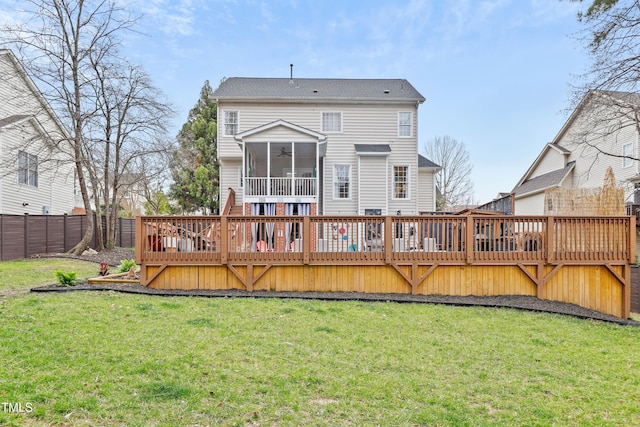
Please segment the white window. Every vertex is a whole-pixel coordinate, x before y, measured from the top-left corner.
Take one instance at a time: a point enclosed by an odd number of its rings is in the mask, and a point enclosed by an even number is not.
[[[633,165],[633,145],[632,143],[628,143],[623,145],[622,149],[623,161],[623,168],[625,168],[629,167]]]
[[[350,178],[351,172],[350,165],[336,164],[334,167],[334,175],[333,179],[334,183],[334,199],[346,199],[350,198]]]
[[[342,132],[342,112],[322,112],[322,122],[321,126],[322,132]]]
[[[412,112],[398,112],[398,137],[412,137],[412,119],[413,115]]]
[[[24,184],[36,187],[38,186],[38,161],[37,156],[28,153],[24,151],[19,151],[18,156],[18,181],[20,184]]]
[[[409,196],[409,192],[408,188],[409,184],[409,166],[393,166],[393,198],[398,199],[407,199]]]
[[[239,122],[238,117],[238,111],[224,111],[224,136],[232,136],[238,133],[238,126]]]

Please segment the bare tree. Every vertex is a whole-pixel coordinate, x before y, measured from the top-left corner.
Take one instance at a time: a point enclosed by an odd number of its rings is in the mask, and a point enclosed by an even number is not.
[[[463,143],[445,135],[446,136],[438,136],[427,142],[423,149],[425,156],[442,167],[441,171],[435,176],[436,181],[436,185],[441,195],[441,199],[437,203],[439,211],[453,206],[468,205],[472,203],[473,199],[473,184],[470,176],[472,169],[469,153]]]
[[[101,177],[100,189],[106,220],[106,247],[115,246],[117,219],[123,199],[130,203],[139,198],[141,190],[136,190],[141,182],[154,178],[155,172],[143,178],[141,171],[150,172],[153,168],[152,164],[162,161],[164,153],[172,151],[174,143],[166,137],[166,124],[173,113],[172,109],[160,91],[151,84],[150,78],[141,68],[121,62],[113,64],[95,61],[94,68],[97,83],[95,87],[99,114],[93,115],[88,121],[92,145],[100,148],[92,150],[92,164],[97,168],[101,163],[102,169],[95,173]],[[161,166],[157,170],[167,170]]]
[[[7,27],[11,42],[20,49],[32,73],[38,76],[47,89],[45,95],[60,112],[72,130],[69,142],[88,219],[88,229],[82,241],[70,251],[80,253],[86,248],[93,234],[93,226],[98,228],[97,249],[115,246],[117,231],[117,219],[123,199],[130,202],[137,197],[125,197],[142,181],[141,172],[154,169],[149,165],[164,160],[163,154],[173,151],[173,143],[166,135],[166,124],[173,114],[172,108],[141,67],[132,65],[119,55],[120,34],[131,30],[136,21],[114,0],[26,0],[31,18],[26,24]],[[91,198],[95,204],[98,222],[93,224],[91,212]],[[106,241],[102,241],[102,214],[106,217]],[[153,180],[153,173],[144,180]],[[87,176],[91,184],[87,185]]]
[[[87,216],[87,229],[83,238],[70,252],[80,254],[88,246],[94,231],[90,197],[84,171],[88,164],[83,147],[85,142],[83,134],[85,123],[97,110],[93,87],[95,80],[91,58],[98,56],[103,60],[117,54],[118,34],[131,29],[136,21],[113,0],[26,0],[22,3],[29,18],[25,23],[8,23],[3,29],[4,39],[17,49],[25,67],[38,82],[45,96],[67,124],[71,135],[68,141],[70,154],[73,158],[78,182]]]

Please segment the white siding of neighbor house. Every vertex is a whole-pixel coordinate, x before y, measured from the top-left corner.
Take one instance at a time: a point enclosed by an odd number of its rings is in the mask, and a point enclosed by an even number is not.
[[[540,161],[536,167],[531,173],[529,178],[531,178],[556,170],[560,169],[565,167],[566,163],[566,155],[561,153],[557,150],[548,146],[546,149],[547,150],[544,156]]]
[[[53,113],[30,80],[18,71],[22,68],[12,60],[12,54],[6,51],[0,51],[0,119],[18,115],[34,116],[38,126],[33,118],[6,125],[0,129],[0,182],[0,213],[15,214],[29,213],[34,215],[43,213],[43,206],[49,206],[49,214],[58,214],[71,213],[74,206],[74,166],[70,155],[55,149],[50,145],[44,145],[42,141],[48,138],[57,143],[67,135]],[[18,184],[17,163],[17,154],[20,149],[37,156],[40,163],[38,173],[38,187]],[[59,147],[66,147],[64,141]]]
[[[434,173],[432,169],[421,169],[418,173],[418,212],[431,212],[436,210],[435,192]]]
[[[515,203],[515,215],[544,215],[544,191],[538,193],[521,198],[516,198]]]
[[[584,129],[581,125],[580,120],[576,120],[560,139],[559,144],[571,151],[568,161],[575,161],[576,165],[573,174],[573,187],[590,188],[602,186],[606,169],[611,166],[614,172],[616,181],[625,188],[626,199],[629,200],[632,194],[633,188],[627,181],[638,174],[638,162],[634,161],[631,167],[623,168],[622,158],[600,154],[595,149],[579,144],[580,139],[577,135]],[[626,126],[619,131],[605,136],[598,141],[598,147],[606,152],[621,155],[623,144],[631,143],[635,154],[638,154],[638,137],[634,126]]]
[[[358,157],[353,144],[388,144],[392,151],[389,156],[389,164],[405,164],[410,166],[411,197],[409,202],[392,203],[389,199],[390,206],[395,205],[408,214],[417,213],[417,160],[418,156],[416,135],[417,129],[417,108],[414,102],[398,105],[357,104],[285,103],[247,103],[219,101],[218,117],[224,117],[224,110],[239,111],[239,132],[249,130],[281,119],[322,134],[321,123],[322,112],[342,112],[342,133],[325,133],[327,137],[327,148],[323,171],[324,175],[323,213],[327,215],[334,214],[356,214],[358,207],[357,179],[358,175]],[[353,191],[349,200],[337,200],[333,198],[333,164],[351,164],[352,184]],[[242,157],[241,149],[232,137],[224,136],[224,124],[220,122],[218,146],[220,159],[233,158],[238,159]],[[413,115],[413,123],[412,136],[408,138],[398,137],[398,113],[402,111],[411,111]],[[390,188],[387,193],[391,200]]]
[[[0,142],[2,146],[3,160],[12,164],[13,168],[7,170],[7,174],[0,177],[2,188],[2,197],[0,208],[0,212],[6,214],[24,214],[39,215],[43,214],[43,206],[48,207],[49,214],[60,214],[71,213],[73,206],[73,185],[74,175],[72,170],[67,162],[59,162],[51,152],[41,144],[25,142],[39,131],[30,122],[24,122],[15,126],[7,126],[0,131]],[[23,149],[29,153],[38,156],[38,187],[19,183],[17,169],[17,151]],[[60,191],[60,189],[70,189],[70,191]]]
[[[388,165],[386,156],[368,156],[364,155],[359,158],[358,192],[361,196],[359,200],[358,215],[364,215],[366,209],[381,209],[384,216],[388,213],[388,190],[389,184],[387,171],[389,166]]]

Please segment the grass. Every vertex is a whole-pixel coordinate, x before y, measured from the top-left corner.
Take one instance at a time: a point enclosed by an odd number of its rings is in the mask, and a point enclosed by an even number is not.
[[[0,424],[21,425],[234,426],[259,425],[297,426],[302,425],[419,425],[464,426],[495,425],[640,426],[640,351],[640,329],[561,316],[504,309],[456,307],[375,302],[242,299],[169,298],[101,292],[74,292],[62,294],[20,294],[7,299],[0,307],[0,402],[29,403],[33,411],[14,414],[0,408]]]
[[[56,270],[61,270],[65,272],[76,271],[79,279],[98,276],[98,266],[93,263],[73,259],[61,258],[51,259],[47,258],[45,259],[28,259],[0,262],[0,292],[10,290],[22,289],[57,282],[54,272]]]

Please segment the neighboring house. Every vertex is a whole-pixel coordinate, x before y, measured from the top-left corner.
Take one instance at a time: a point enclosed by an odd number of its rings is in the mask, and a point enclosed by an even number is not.
[[[545,190],[555,188],[596,188],[602,186],[607,167],[612,166],[617,183],[625,189],[625,201],[631,201],[634,193],[634,185],[639,181],[640,163],[630,157],[638,157],[638,138],[637,124],[634,117],[640,105],[640,97],[635,94],[620,92],[591,92],[582,101],[569,118],[552,142],[548,143],[514,188],[515,200],[515,215],[543,215],[545,211]],[[553,212],[554,206],[546,206],[546,212]]]
[[[71,213],[74,207],[74,173],[73,164],[60,148],[66,145],[68,133],[15,56],[10,50],[0,48],[0,214],[58,214]]]
[[[218,156],[220,167],[221,208],[226,204],[228,187],[235,190],[235,200],[245,214],[351,215],[378,214],[414,215],[421,211],[434,211],[436,204],[434,174],[441,168],[418,153],[418,106],[426,100],[408,81],[401,79],[292,79],[270,78],[230,78],[223,81],[212,95],[218,104]]]

